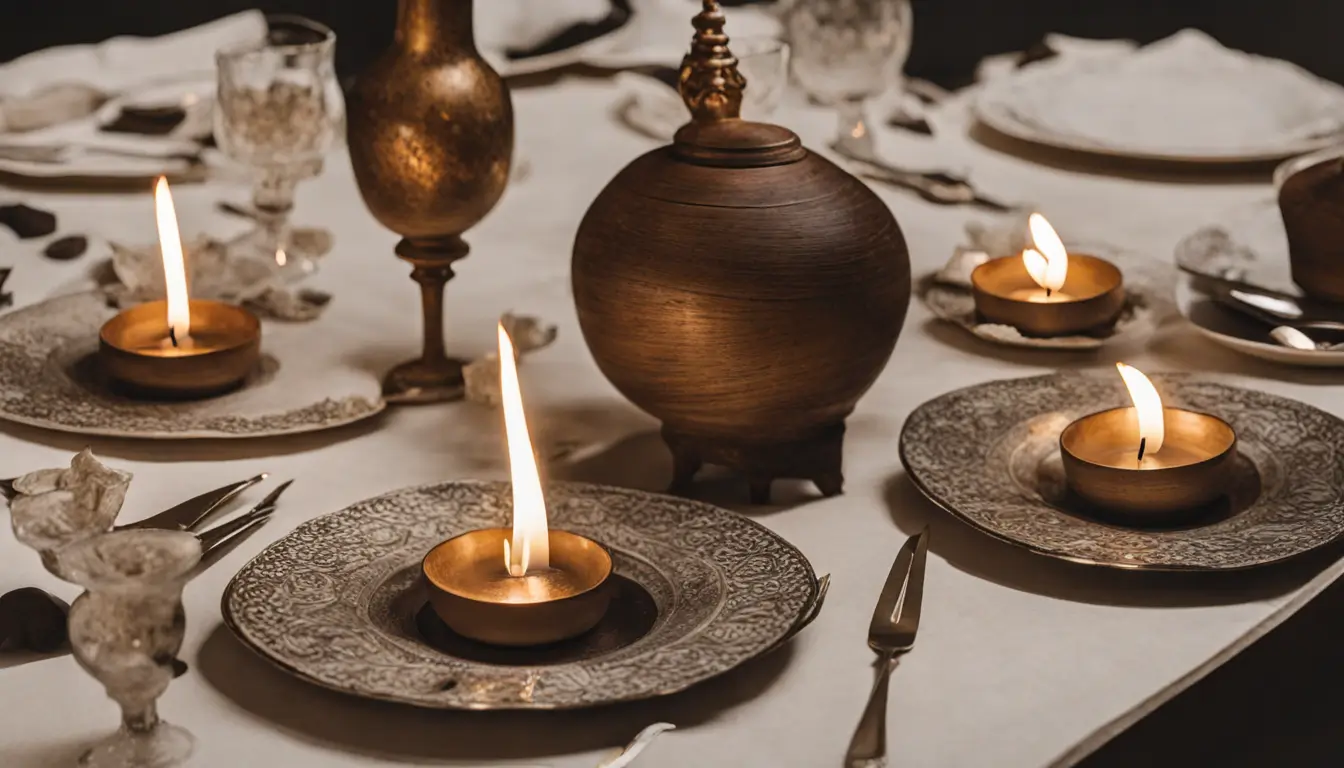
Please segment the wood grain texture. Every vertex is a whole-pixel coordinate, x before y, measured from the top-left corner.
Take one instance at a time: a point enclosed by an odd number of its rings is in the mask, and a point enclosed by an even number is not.
[[[800,471],[796,461],[769,458],[771,444],[804,442],[839,426],[886,365],[904,321],[910,295],[910,266],[904,238],[890,211],[865,185],[820,156],[806,152],[794,163],[729,168],[685,161],[683,153],[666,146],[636,159],[600,193],[580,225],[574,249],[572,278],[581,329],[600,369],[625,397],[664,422],[665,430],[693,443],[718,440],[735,446],[716,457],[759,478],[839,476],[838,450],[834,466]],[[743,444],[759,445],[760,451],[741,450]]]
[[[1289,177],[1280,190],[1278,200],[1289,244],[1292,280],[1309,296],[1329,301],[1344,302],[1344,161],[1334,158],[1309,167]]]

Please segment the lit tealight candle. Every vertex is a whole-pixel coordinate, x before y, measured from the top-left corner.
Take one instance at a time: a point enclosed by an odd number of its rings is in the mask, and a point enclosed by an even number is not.
[[[993,259],[977,267],[971,275],[972,291],[978,313],[985,321],[1010,325],[1027,335],[1047,337],[1104,330],[1113,325],[1124,305],[1123,279],[1118,269],[1103,259],[1083,254],[1070,254],[1049,222],[1040,213],[1032,213],[1028,222],[1032,243],[1021,254]]]
[[[1129,521],[1152,525],[1172,524],[1187,518],[1225,493],[1236,452],[1235,432],[1229,424],[1215,416],[1182,409],[1165,408],[1155,387],[1140,371],[1122,363],[1117,365],[1134,405],[1088,415],[1069,424],[1060,435],[1061,454],[1067,485],[1079,497]]]
[[[184,257],[172,198],[166,180],[160,176],[155,187],[155,211],[165,278],[166,300],[142,303],[115,316],[101,327],[99,354],[104,368],[112,378],[137,393],[159,396],[201,396],[223,392],[237,385],[255,368],[260,352],[260,325],[257,318],[243,308],[221,302],[189,298]]]
[[[498,329],[501,393],[512,486],[512,527],[473,530],[440,543],[427,554],[422,565],[434,610],[451,629],[466,637],[495,645],[520,646],[557,642],[587,632],[603,618],[610,600],[609,580],[613,565],[610,554],[599,543],[574,533],[549,529],[543,492],[525,418],[513,344],[502,324]]]

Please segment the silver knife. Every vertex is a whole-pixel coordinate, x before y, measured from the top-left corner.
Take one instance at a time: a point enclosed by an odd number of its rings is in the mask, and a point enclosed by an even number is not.
[[[248,488],[266,479],[269,474],[263,473],[254,477],[201,494],[147,519],[117,527],[118,530],[150,528],[176,530],[190,530],[201,524],[212,514]]]
[[[880,596],[869,627],[868,645],[879,655],[878,676],[859,724],[852,738],[846,757],[846,768],[871,768],[885,764],[886,744],[885,729],[889,679],[898,657],[912,649],[919,624],[929,529],[925,527],[921,532],[908,540],[898,554]]]
[[[1344,331],[1344,305],[1332,305],[1304,297],[1278,291],[1243,281],[1211,274],[1181,265],[1181,269],[1194,277],[1193,287],[1222,305],[1255,319],[1273,325],[1289,325],[1294,327],[1332,331]]]

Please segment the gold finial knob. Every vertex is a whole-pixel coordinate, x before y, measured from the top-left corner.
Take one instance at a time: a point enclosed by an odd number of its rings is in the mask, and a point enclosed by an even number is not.
[[[702,11],[694,17],[692,23],[696,30],[689,53],[683,58],[679,79],[679,91],[695,122],[705,122],[739,118],[746,81],[737,68],[737,60],[728,48],[729,37],[723,31],[725,17],[717,0],[704,0]]]

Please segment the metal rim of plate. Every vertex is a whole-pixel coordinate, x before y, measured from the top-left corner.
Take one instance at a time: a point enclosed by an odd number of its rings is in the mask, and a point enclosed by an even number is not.
[[[1158,152],[1110,145],[1082,138],[1050,133],[1018,120],[1005,105],[995,98],[996,94],[986,90],[974,101],[973,112],[975,119],[995,132],[1025,143],[1082,154],[1152,163],[1203,166],[1222,166],[1260,164],[1283,160],[1298,155],[1315,152],[1339,144],[1342,138],[1339,134],[1306,139],[1276,147],[1258,147],[1222,154],[1195,154],[1176,152]]]
[[[245,565],[226,587],[221,604],[225,623],[245,645],[286,672],[317,685],[355,696],[443,710],[574,709],[671,694],[723,673],[778,646],[814,616],[820,599],[817,579],[807,559],[797,548],[751,519],[704,503],[639,491],[587,484],[556,483],[547,490],[550,525],[599,540],[613,552],[617,574],[638,583],[656,603],[657,617],[645,635],[606,653],[570,662],[505,666],[451,655],[431,645],[416,631],[413,615],[424,608],[414,596],[422,557],[435,543],[471,529],[508,525],[511,491],[507,482],[455,481],[393,491],[304,523]]]
[[[263,361],[258,371],[234,392],[208,399],[174,402],[133,400],[113,393],[94,366],[100,326],[116,313],[101,292],[91,291],[51,299],[0,315],[0,419],[48,430],[77,434],[161,440],[200,439],[240,439],[298,434],[341,427],[373,416],[385,409],[376,377],[368,375],[367,395],[322,388],[303,396],[286,387],[268,387],[281,365],[268,353],[278,342],[263,332]],[[269,388],[279,399],[269,403],[260,395]],[[326,386],[326,376],[302,377]],[[287,367],[298,363],[287,357]]]
[[[1043,555],[1086,565],[1158,571],[1228,571],[1262,566],[1301,555],[1335,540],[1344,532],[1344,420],[1301,402],[1185,374],[1152,374],[1166,405],[1210,413],[1229,421],[1237,432],[1240,460],[1254,468],[1256,486],[1229,515],[1203,525],[1167,530],[1122,528],[1073,514],[1057,498],[1062,481],[1051,467],[1058,462],[1058,435],[1067,424],[1082,415],[1130,403],[1121,381],[1114,375],[1065,373],[989,382],[948,393],[921,405],[908,417],[900,439],[900,458],[914,485],[938,506],[990,536]]]

